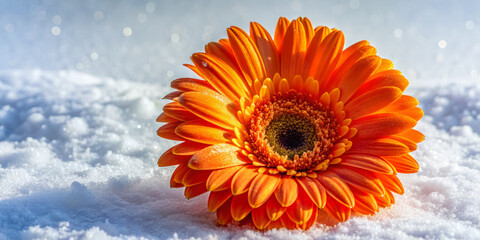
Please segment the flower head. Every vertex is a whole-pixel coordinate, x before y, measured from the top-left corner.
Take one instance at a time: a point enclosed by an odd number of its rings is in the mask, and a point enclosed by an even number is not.
[[[158,166],[178,165],[171,178],[171,187],[185,187],[185,197],[192,198],[209,191],[208,209],[217,214],[218,223],[225,224],[235,221],[253,225],[259,229],[282,227],[308,229],[318,219],[323,222],[333,220],[343,222],[353,213],[374,214],[382,207],[387,207],[394,203],[393,193],[403,194],[403,187],[396,174],[417,172],[419,166],[409,153],[416,149],[416,144],[424,140],[424,136],[413,128],[423,115],[416,99],[402,94],[409,82],[394,68],[392,62],[376,55],[376,49],[364,40],[344,49],[344,36],[341,31],[324,27],[313,28],[308,18],[299,18],[291,22],[283,17],[279,19],[273,38],[259,23],[251,23],[249,35],[237,26],[227,29],[228,38],[206,44],[205,53],[194,53],[191,59],[194,65],[186,65],[201,78],[182,78],[172,81],[171,86],[177,90],[164,97],[173,101],[165,105],[157,121],[166,123],[156,132],[161,137],[182,142],[163,153],[158,162]]]

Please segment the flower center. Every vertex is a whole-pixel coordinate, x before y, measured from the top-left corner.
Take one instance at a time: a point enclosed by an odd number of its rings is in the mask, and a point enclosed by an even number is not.
[[[249,131],[249,137],[248,141],[252,152],[260,162],[271,168],[276,168],[280,170],[308,171],[314,168],[322,162],[332,159],[331,150],[338,138],[339,127],[333,112],[328,108],[304,95],[293,90],[284,93],[280,92],[266,100],[261,100],[255,104],[255,108],[251,115],[252,117],[248,125]]]
[[[282,114],[274,117],[266,129],[266,136],[265,136],[269,143],[278,154],[287,156],[289,160],[293,160],[295,155],[301,156],[305,152],[313,150],[315,143],[318,139],[315,129],[315,125],[310,119],[296,115]]]

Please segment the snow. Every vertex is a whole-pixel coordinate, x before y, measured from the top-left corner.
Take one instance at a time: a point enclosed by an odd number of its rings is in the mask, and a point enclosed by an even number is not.
[[[480,3],[476,1],[372,1],[360,0],[338,1],[193,1],[41,1],[0,1],[0,239],[412,239],[417,238],[440,239],[480,239],[480,83],[480,20],[477,13]],[[426,134],[426,139],[414,154],[420,165],[420,173],[400,176],[405,188],[405,194],[396,198],[396,204],[374,216],[354,216],[347,222],[333,226],[318,224],[308,231],[275,230],[259,232],[245,226],[216,227],[216,217],[206,209],[207,195],[185,200],[182,189],[169,189],[169,178],[174,168],[157,168],[156,162],[161,153],[172,146],[174,142],[158,138],[155,133],[159,125],[154,120],[167,102],[161,98],[170,91],[169,82],[177,77],[194,76],[182,63],[189,63],[190,54],[202,50],[204,43],[226,37],[226,28],[234,24],[247,30],[249,21],[257,21],[272,32],[279,15],[288,17],[307,16],[316,25],[326,25],[344,30],[348,44],[367,38],[381,56],[391,59],[411,82],[406,92],[418,98],[426,114],[416,128]]]

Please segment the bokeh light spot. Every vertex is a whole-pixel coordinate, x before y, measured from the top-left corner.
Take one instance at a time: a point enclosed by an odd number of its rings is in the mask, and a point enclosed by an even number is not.
[[[130,37],[132,34],[132,29],[129,27],[125,27],[122,32],[124,33],[122,34],[126,37]]]
[[[62,18],[60,16],[56,15],[53,17],[52,18],[52,23],[56,25],[60,25],[62,22]]]
[[[179,42],[180,38],[179,34],[177,33],[173,33],[171,36],[171,40],[174,44],[175,43]]]
[[[401,38],[403,35],[403,31],[400,29],[398,28],[394,30],[394,36],[397,38]]]
[[[90,55],[90,58],[95,61],[96,60],[98,60],[98,54],[96,52],[92,52]]]
[[[148,17],[147,16],[145,13],[140,13],[139,15],[138,13],[137,19],[139,23],[143,23],[147,21]]]
[[[447,42],[445,40],[441,40],[438,42],[438,46],[441,48],[445,48],[447,46]]]
[[[99,11],[96,11],[94,14],[94,18],[96,21],[100,21],[103,20],[104,16],[103,12]]]
[[[156,5],[152,2],[148,2],[145,6],[145,10],[150,13],[153,13],[155,11],[156,7]]]
[[[58,26],[54,26],[53,28],[52,26],[51,33],[55,36],[56,36],[60,35],[61,31],[61,30]]]
[[[465,22],[465,27],[468,31],[469,30],[473,29],[475,25],[473,21],[469,20]]]

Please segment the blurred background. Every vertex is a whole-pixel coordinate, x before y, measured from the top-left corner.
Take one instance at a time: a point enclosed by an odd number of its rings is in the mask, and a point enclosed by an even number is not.
[[[127,79],[133,81],[161,82],[166,84],[177,77],[193,75],[182,64],[190,62],[189,57],[193,52],[202,51],[205,43],[226,37],[226,28],[233,24],[247,30],[250,21],[260,22],[272,33],[279,16],[284,16],[290,19],[302,16],[309,17],[314,26],[324,25],[342,30],[346,37],[346,45],[365,39],[376,47],[380,56],[391,59],[414,85],[431,84],[444,84],[452,82],[475,82],[480,80],[480,1],[429,0],[425,1],[378,1],[368,0],[310,1],[288,0],[264,1],[253,0],[235,1],[214,0],[210,1],[176,1],[172,0],[154,1],[134,0],[118,1],[91,0],[81,1],[30,0],[17,1],[0,0],[0,69],[27,69],[38,68],[46,70],[74,69],[95,75]]]

